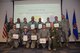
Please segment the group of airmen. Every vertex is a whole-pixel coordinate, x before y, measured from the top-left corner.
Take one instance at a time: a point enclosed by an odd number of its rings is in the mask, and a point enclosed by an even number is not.
[[[14,46],[12,47],[18,48],[18,46],[22,45],[26,48],[40,48],[40,44],[42,47],[42,48],[46,48],[47,46],[48,50],[55,50],[59,47],[62,47],[63,46],[62,42],[64,42],[64,45],[67,46],[68,46],[68,29],[69,31],[68,27],[69,29],[68,25],[68,21],[64,18],[66,17],[62,16],[62,20],[60,21],[58,21],[58,17],[57,16],[53,17],[55,18],[55,21],[54,22],[50,22],[49,17],[47,18],[45,23],[43,23],[40,17],[38,22],[36,22],[34,16],[32,16],[31,18],[31,22],[30,20],[28,23],[26,18],[22,19],[25,21],[21,22],[19,17],[18,19],[17,17],[17,22],[13,23],[13,19],[11,18],[10,17],[10,21],[7,25],[8,29],[8,41],[9,45]]]

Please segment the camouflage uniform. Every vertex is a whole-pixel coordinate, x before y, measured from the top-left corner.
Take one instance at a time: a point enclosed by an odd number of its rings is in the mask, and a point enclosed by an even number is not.
[[[31,21],[28,23],[30,28],[32,24],[34,24],[36,29],[37,27],[37,22],[35,21]]]
[[[25,35],[29,36],[28,37],[28,41],[24,41],[22,42],[23,44],[24,46],[25,44],[26,48],[29,48],[30,44],[30,32],[28,31],[24,32],[23,30],[22,35],[22,36]]]
[[[37,43],[37,40],[31,40],[31,48],[35,48]],[[35,29],[34,29],[32,30],[31,31],[31,35],[36,35],[37,36],[38,35],[37,32],[34,32]]]
[[[29,26],[27,22],[22,22],[21,25],[21,29],[23,32],[23,28],[26,26],[28,29],[29,27]]]
[[[18,47],[19,46],[20,38],[17,40],[16,41],[16,42],[15,41],[15,39],[14,41],[12,37],[14,33],[15,34],[19,34],[19,38],[20,36],[20,31],[16,29],[14,30],[15,29],[11,29],[9,32],[8,37],[10,38],[7,40],[10,40],[10,43],[12,46],[17,46]],[[16,43],[13,45],[13,41],[14,42]]]
[[[68,28],[68,22],[65,18],[63,19],[62,19],[61,23],[63,34],[64,36],[65,34],[66,41],[66,45],[68,45],[68,40],[69,42],[68,35],[69,26]]]
[[[51,45],[52,43],[52,48],[55,49],[59,46],[59,36],[58,32],[60,32],[55,28],[51,28],[50,30],[50,34],[51,42],[49,44]]]
[[[45,32],[42,28],[39,32],[38,36],[39,40],[41,38],[46,38],[49,43],[49,41],[50,33],[48,29],[45,29]],[[46,44],[42,44],[42,47],[45,48],[46,46]],[[50,45],[47,46],[50,47]]]

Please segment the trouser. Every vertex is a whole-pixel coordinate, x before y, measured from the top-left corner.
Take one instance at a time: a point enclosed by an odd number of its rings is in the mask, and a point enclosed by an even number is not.
[[[48,48],[51,48],[51,38],[49,38],[48,41]]]
[[[19,45],[19,41],[17,40],[12,41],[14,42],[14,45],[13,45],[16,49]]]
[[[69,39],[68,35],[68,31],[64,31],[65,39],[65,45],[68,46]]]
[[[35,48],[36,46],[37,41],[31,41],[31,48]]]
[[[28,41],[23,41],[23,45],[27,48],[29,48],[30,44],[30,42]]]
[[[51,45],[53,49],[58,47],[59,46],[59,42],[58,42],[57,38],[52,39],[52,38],[49,39],[49,43],[48,48],[51,48]]]
[[[12,40],[11,38],[8,42],[9,45],[14,47],[18,47],[19,46],[19,42],[21,41],[13,39]]]

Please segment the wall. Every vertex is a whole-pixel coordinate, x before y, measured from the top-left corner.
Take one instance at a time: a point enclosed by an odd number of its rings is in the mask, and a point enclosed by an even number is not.
[[[80,7],[79,4],[80,6],[80,0],[63,0],[63,4],[62,8],[64,16],[66,13],[66,8],[68,11],[70,24],[71,30],[72,33],[72,20],[73,16],[72,18],[73,14],[74,8],[76,12],[76,15],[77,22],[78,28],[80,33],[80,23],[79,25],[80,21],[78,20],[80,20],[79,16],[80,18],[80,9],[79,11]],[[7,40],[3,38],[2,37],[3,26],[4,22],[6,13],[7,12],[8,19],[11,17],[13,17],[13,3],[10,1],[6,2],[8,1],[4,2],[0,2],[0,42],[5,42]],[[70,41],[74,41],[75,39],[73,35],[74,34],[71,34],[70,39]],[[39,0],[42,1],[44,0]],[[33,0],[35,1],[37,0]]]
[[[13,16],[13,3],[11,2],[0,2],[0,42],[5,42],[7,40],[3,38],[2,38],[3,26],[5,18],[6,12],[7,14],[8,19]]]

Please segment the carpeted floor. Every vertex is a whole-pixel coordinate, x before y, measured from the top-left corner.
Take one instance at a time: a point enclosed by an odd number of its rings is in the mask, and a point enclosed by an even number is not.
[[[69,48],[64,48],[66,47],[62,48],[59,48],[55,51],[52,50],[50,51],[45,48],[46,49],[40,49],[42,48],[38,49],[37,48],[35,49],[27,49],[22,47],[16,48],[18,49],[13,49],[5,45],[0,45],[0,53],[80,53],[80,47],[78,46],[73,45],[73,47],[71,44]]]

